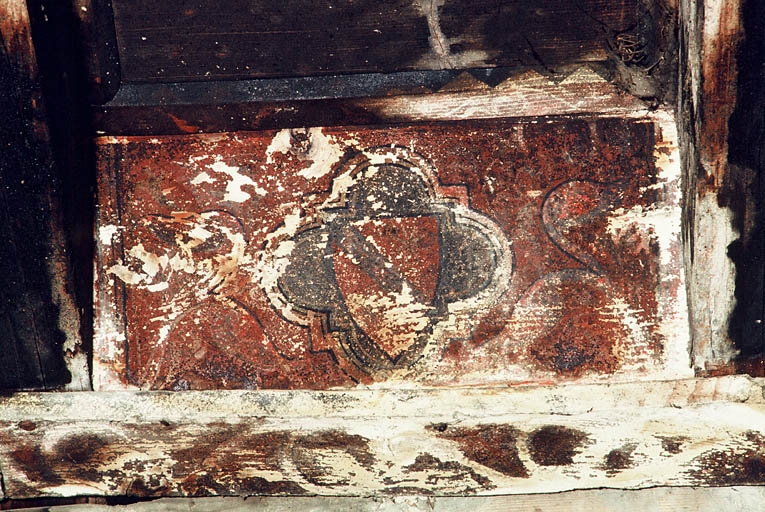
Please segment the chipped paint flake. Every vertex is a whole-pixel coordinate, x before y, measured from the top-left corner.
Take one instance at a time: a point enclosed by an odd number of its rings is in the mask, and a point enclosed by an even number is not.
[[[190,183],[193,185],[198,185],[204,183],[214,184],[215,182],[214,178],[210,176],[207,172],[203,171],[197,175],[194,179],[192,179]]]
[[[311,128],[308,133],[310,144],[310,150],[305,158],[312,161],[311,166],[298,172],[299,175],[307,179],[317,179],[331,172],[334,165],[340,160],[343,155],[343,149],[330,138],[323,133],[321,128]]]
[[[100,226],[98,232],[99,232],[98,236],[99,240],[102,245],[107,246],[111,245],[113,237],[117,234],[120,228],[119,226],[111,225],[107,225],[103,226]]]
[[[108,273],[117,276],[121,280],[127,284],[137,284],[141,283],[145,279],[142,275],[135,272],[131,270],[123,264],[115,264],[109,268]]]
[[[240,173],[240,167],[230,166],[224,163],[219,156],[214,164],[208,167],[215,172],[225,174],[230,178],[227,184],[224,197],[224,201],[240,202],[244,202],[251,198],[250,194],[242,190],[242,186],[256,186],[256,183],[247,175]]]

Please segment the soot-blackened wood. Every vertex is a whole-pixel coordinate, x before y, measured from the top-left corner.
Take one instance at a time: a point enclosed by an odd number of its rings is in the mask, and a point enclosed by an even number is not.
[[[41,108],[41,93],[37,76],[35,56],[31,43],[26,5],[23,1],[14,0],[0,4],[0,91],[0,111],[3,117],[0,127],[0,268],[0,388],[10,389],[58,387],[71,380],[63,354],[64,335],[59,328],[59,313],[63,308],[54,283],[62,284],[67,271],[61,260],[62,249],[58,229],[59,199],[56,179],[48,141],[47,129]]]
[[[112,0],[123,78],[128,82],[241,79],[259,77],[297,76],[426,69],[441,69],[495,66],[532,66],[550,71],[563,63],[604,60],[611,39],[636,27],[639,0],[569,2],[564,0],[526,2],[518,0],[398,0],[386,2],[358,1],[321,2],[308,0],[290,0],[281,2],[233,0],[223,8],[216,1],[170,3],[145,0]]]
[[[739,369],[761,376],[765,376],[765,365],[763,361],[765,342],[763,327],[765,304],[763,300],[763,284],[765,276],[765,142],[765,61],[762,57],[765,52],[765,3],[755,0],[747,0],[742,3],[742,17],[744,36],[737,58],[738,70],[736,107],[730,119],[729,150],[729,161],[731,165],[731,176],[721,200],[733,209],[735,226],[741,237],[729,247],[729,254],[736,266],[736,306],[731,317],[729,333],[739,351]]]
[[[736,0],[684,0],[680,2],[682,67],[678,121],[686,176],[684,236],[686,240],[692,339],[692,358],[698,375],[715,375],[740,372],[760,376],[765,374],[763,358],[763,232],[762,181],[765,90],[762,85],[763,71],[762,53],[764,46],[761,3]]]
[[[107,2],[96,0],[28,0],[31,26],[50,131],[50,145],[57,168],[63,220],[63,235],[70,249],[68,262],[71,274],[71,294],[80,318],[79,326],[72,325],[68,334],[82,340],[77,352],[77,370],[70,389],[90,389],[88,366],[92,335],[92,286],[93,216],[95,200],[95,167],[93,163],[92,129],[89,105],[109,100],[120,85],[119,70],[111,11]]]
[[[646,110],[647,104],[608,81],[608,72],[601,66],[588,64],[566,68],[553,78],[532,70],[513,70],[506,68],[488,68],[465,71],[448,70],[280,79],[263,79],[247,81],[125,84],[113,99],[104,105],[93,107],[94,128],[99,134],[118,135],[146,135],[249,130],[292,127],[403,123],[410,122],[597,113],[623,115]]]

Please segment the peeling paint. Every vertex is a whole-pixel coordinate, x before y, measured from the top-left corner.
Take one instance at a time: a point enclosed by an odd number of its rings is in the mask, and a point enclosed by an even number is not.
[[[98,292],[119,312],[123,286],[126,318],[114,317],[128,337],[124,349],[99,350],[100,367],[126,353],[132,382],[151,389],[203,389],[211,387],[273,388],[404,387],[675,378],[689,375],[687,314],[680,252],[679,163],[670,115],[659,111],[647,117],[507,120],[372,128],[320,128],[168,138],[155,145],[136,137],[122,148],[124,159],[101,171],[125,173],[137,186],[115,190],[108,179],[101,180],[103,227],[119,226],[125,252],[103,250]],[[98,343],[114,343],[112,335],[99,330]],[[114,194],[122,194],[119,219]],[[129,370],[113,361],[118,374]]]
[[[256,186],[255,182],[249,177],[239,172],[240,168],[227,165],[218,158],[215,163],[208,167],[215,172],[228,175],[230,179],[228,182],[225,193],[224,200],[236,202],[243,202],[251,198],[250,194],[242,190],[242,187],[247,185]]]
[[[102,245],[107,246],[111,245],[113,238],[119,231],[119,226],[111,225],[104,226],[100,226],[98,232],[98,236],[99,240]]]

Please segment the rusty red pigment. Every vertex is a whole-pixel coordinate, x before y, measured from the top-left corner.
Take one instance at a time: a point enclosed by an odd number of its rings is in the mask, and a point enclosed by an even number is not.
[[[131,386],[174,390],[220,388],[322,389],[385,381],[407,381],[433,385],[462,385],[667,375],[667,325],[683,322],[678,308],[682,279],[676,231],[661,239],[657,222],[679,223],[679,216],[655,220],[658,213],[675,211],[666,191],[674,186],[657,163],[666,145],[655,120],[567,119],[563,120],[490,121],[370,128],[325,128],[204,135],[105,138],[100,140],[95,357],[96,386],[103,389]]]

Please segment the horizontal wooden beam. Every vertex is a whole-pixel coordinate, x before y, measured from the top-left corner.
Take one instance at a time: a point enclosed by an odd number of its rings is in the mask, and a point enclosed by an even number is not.
[[[646,112],[647,104],[610,83],[607,70],[594,64],[562,68],[556,75],[544,74],[532,69],[481,69],[466,71],[445,70],[256,80],[144,84],[123,84],[114,98],[106,104],[92,107],[94,129],[100,134],[119,135],[141,135],[174,134],[296,127],[431,121],[576,114],[594,114],[635,115]]]
[[[734,376],[713,379],[578,386],[524,387],[498,389],[311,391],[149,393],[145,392],[18,394],[0,399],[0,462],[7,497],[98,495],[171,496],[237,495],[451,495],[535,493],[599,487],[630,488],[663,486],[765,484],[765,404],[762,380]]]
[[[390,497],[373,499],[354,497],[264,497],[247,499],[234,497],[190,498],[167,498],[130,505],[130,510],[137,512],[235,512],[257,511],[262,512],[301,512],[331,510],[342,512],[471,512],[477,510],[489,512],[602,512],[617,510],[649,510],[653,512],[737,512],[757,509],[765,499],[765,487],[747,486],[718,488],[655,488],[630,491],[607,489],[574,491],[552,494],[478,497]],[[95,504],[78,504],[30,509],[29,512],[108,512],[116,510],[114,506]]]

